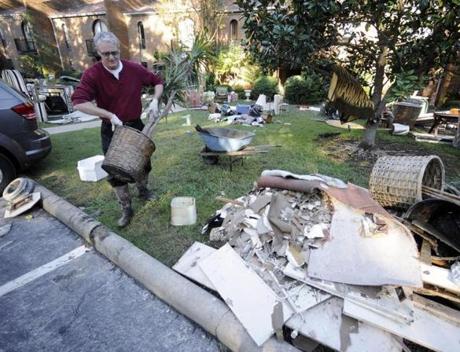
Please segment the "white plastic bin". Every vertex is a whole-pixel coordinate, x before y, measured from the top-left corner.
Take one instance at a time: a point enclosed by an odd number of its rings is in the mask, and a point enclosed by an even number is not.
[[[192,225],[196,223],[197,217],[196,211],[195,198],[191,197],[177,197],[172,199],[171,204],[171,224],[175,226]]]
[[[96,182],[104,178],[109,175],[101,168],[101,166],[104,160],[104,155],[97,155],[92,157],[78,161],[77,166],[80,178],[83,182],[84,181]]]

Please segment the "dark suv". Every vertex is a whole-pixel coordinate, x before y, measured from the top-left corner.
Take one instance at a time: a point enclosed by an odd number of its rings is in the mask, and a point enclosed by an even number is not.
[[[48,132],[38,128],[34,107],[29,99],[0,80],[0,196],[6,186],[11,180],[15,178],[17,173],[26,169],[31,166],[34,162],[43,158],[51,151],[51,142]]]

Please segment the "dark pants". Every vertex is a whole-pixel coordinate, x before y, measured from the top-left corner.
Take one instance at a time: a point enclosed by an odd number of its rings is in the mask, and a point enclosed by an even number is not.
[[[102,149],[105,156],[108,150],[113,136],[112,125],[110,122],[108,123],[103,120],[101,127],[101,135]],[[140,131],[144,128],[144,125],[140,118],[136,120],[127,122],[123,122],[124,126],[131,127]],[[117,187],[122,186],[127,184],[127,183],[119,180],[110,175],[109,174],[107,180],[111,185],[113,187]],[[147,176],[152,169],[151,164],[149,159],[145,167],[145,175]]]

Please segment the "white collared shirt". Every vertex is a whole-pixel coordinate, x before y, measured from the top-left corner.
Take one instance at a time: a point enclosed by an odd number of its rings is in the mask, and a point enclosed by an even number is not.
[[[113,75],[117,80],[119,79],[119,75],[122,69],[123,69],[123,65],[121,59],[119,62],[119,65],[117,69],[111,70],[106,67],[103,64],[103,67]]]

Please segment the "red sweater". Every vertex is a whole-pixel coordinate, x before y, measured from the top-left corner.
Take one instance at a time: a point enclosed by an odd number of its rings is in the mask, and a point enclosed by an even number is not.
[[[132,121],[139,118],[142,110],[141,97],[141,91],[143,86],[153,86],[163,84],[162,79],[139,64],[128,61],[122,60],[123,68],[119,75],[118,80],[108,71],[104,68],[101,62],[97,63],[85,71],[82,77],[79,85],[75,90],[72,96],[72,102],[74,105],[95,100],[97,106],[113,113],[122,121]]]

